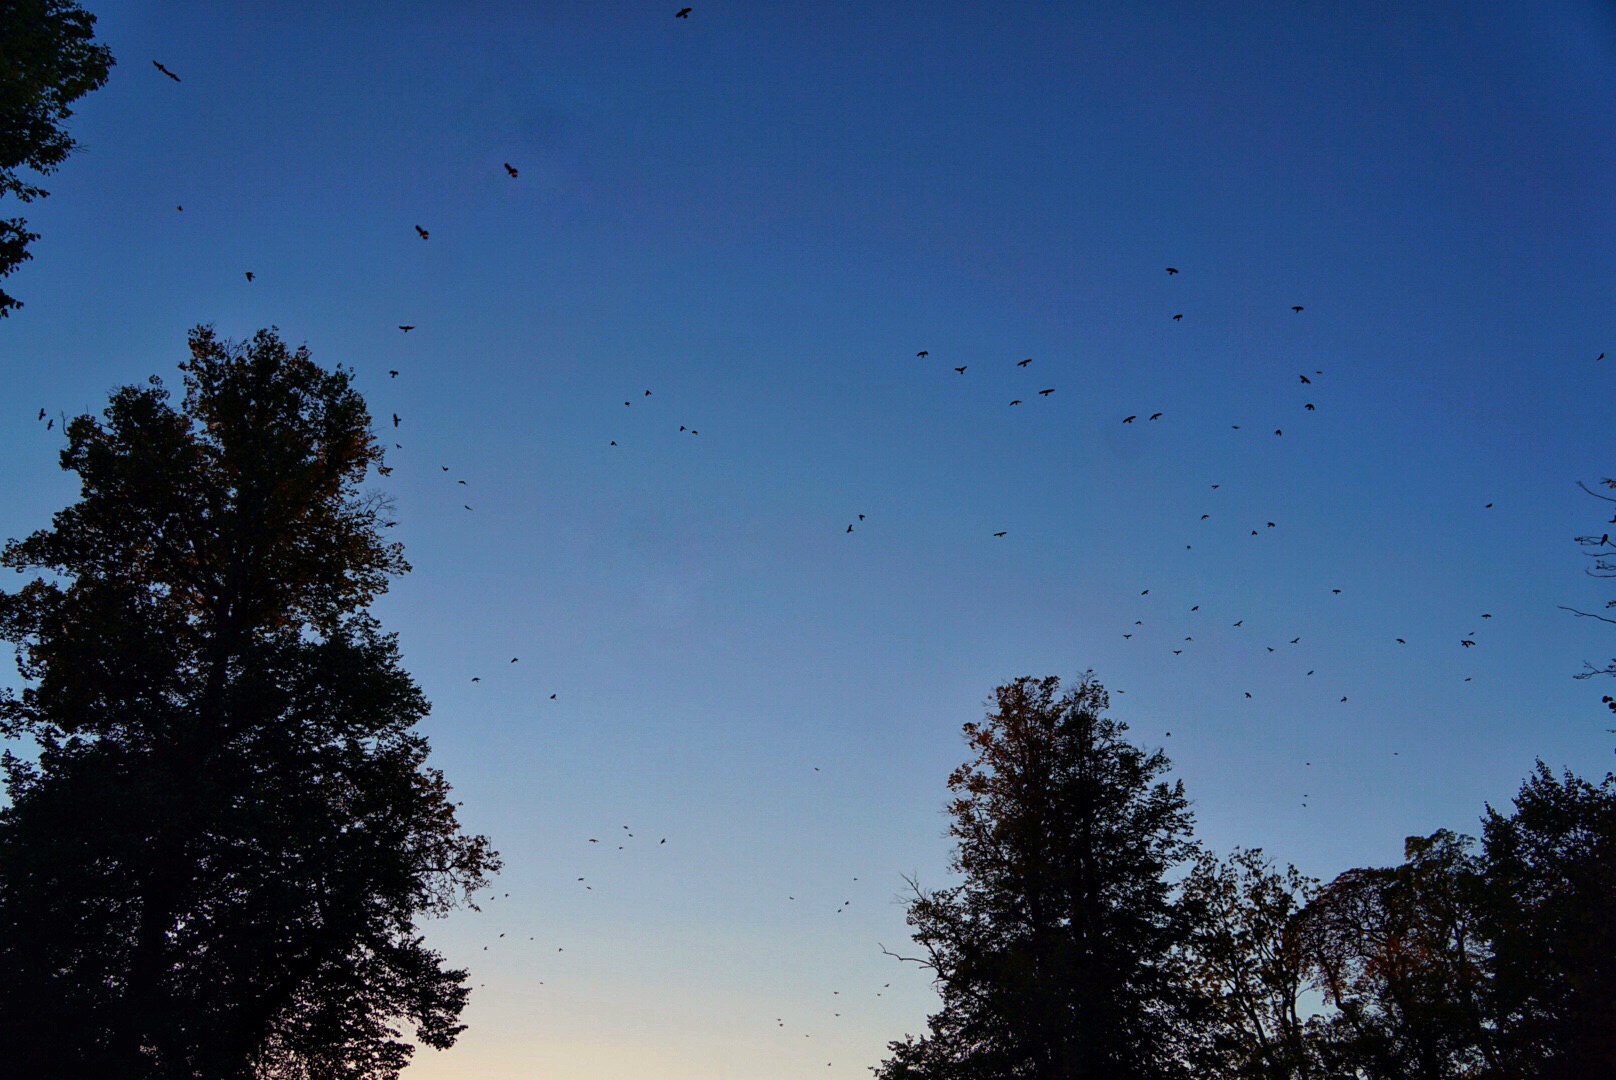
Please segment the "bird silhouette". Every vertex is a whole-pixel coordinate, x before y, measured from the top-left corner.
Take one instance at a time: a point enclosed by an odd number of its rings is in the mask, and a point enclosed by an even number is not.
[[[429,237],[429,232],[417,224],[414,228],[417,233],[422,240],[427,240]]]
[[[396,369],[389,369],[390,378],[396,378],[399,373]]]
[[[1001,531],[993,533],[993,537],[1003,537],[1007,535],[1007,531]]]
[[[1015,406],[1023,403],[1020,399],[1019,399],[1015,399],[1010,402],[1010,406]]]
[[[245,274],[246,279],[249,283],[254,280],[255,274],[250,271],[246,271]]]
[[[1315,411],[1315,405],[1311,403],[1305,403],[1304,407],[1306,411]]]
[[[954,368],[955,371],[963,375],[967,369],[967,365]]]
[[[1468,648],[1472,647],[1476,644],[1474,640],[1464,639],[1460,642],[1462,647]]]
[[[1122,421],[1123,424],[1132,423],[1136,419],[1136,415],[1132,415],[1125,417]]]
[[[1147,418],[1152,421],[1159,419],[1164,413],[1156,412]]]
[[[852,524],[849,524],[846,529],[846,533],[850,533],[854,532],[854,528]]]
[[[47,412],[45,408],[41,408],[38,415],[37,420],[43,420],[46,418]]]
[[[1166,267],[1166,273],[1170,275],[1175,275],[1179,273],[1178,269],[1174,267]]]
[[[511,178],[516,178],[518,175],[518,170],[508,163],[502,163],[505,170]]]
[[[1016,366],[1020,367],[1024,367],[1028,365],[1032,362],[1032,358],[1028,358],[1018,362]]]
[[[690,7],[685,7],[680,9],[676,13],[675,18],[683,18],[688,19],[693,9]]]
[[[1176,314],[1172,316],[1172,321],[1178,321],[1182,320],[1183,316],[1182,314]]]
[[[1292,308],[1293,312],[1299,313],[1303,311],[1304,309],[1302,305],[1293,305]]]
[[[924,358],[930,355],[928,350],[921,350],[915,354],[917,358]]]
[[[1300,380],[1303,384],[1311,384],[1311,380],[1304,374],[1299,376]]]
[[[159,62],[153,59],[152,63],[155,68],[175,82],[180,82],[181,78]]]
[[[408,325],[399,325],[398,328],[403,332],[407,333],[416,328],[413,324]]]
[[[1041,390],[1038,392],[1040,396],[1047,396],[1055,392],[1055,388],[1049,388]]]
[[[399,427],[401,420],[400,416],[396,412],[392,414],[392,421],[395,428]]]
[[[1406,640],[1402,638],[1396,638],[1395,641],[1399,644],[1406,645]]]

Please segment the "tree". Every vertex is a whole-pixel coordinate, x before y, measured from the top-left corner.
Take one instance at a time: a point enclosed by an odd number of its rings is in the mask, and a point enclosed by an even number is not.
[[[1483,882],[1471,838],[1441,829],[1427,837],[1409,837],[1405,843],[1405,862],[1397,867],[1348,870],[1323,887],[1299,915],[1295,927],[1312,981],[1336,1012],[1318,1028],[1316,1046],[1330,1076],[1362,1077],[1371,1080],[1451,1080],[1497,1074],[1489,1011],[1490,950],[1480,923]]]
[[[1298,932],[1297,914],[1311,899],[1319,883],[1288,866],[1281,872],[1257,849],[1238,849],[1225,861],[1208,852],[1200,855],[1183,885],[1182,901],[1192,914],[1191,933],[1183,953],[1182,977],[1195,998],[1206,1006],[1196,1025],[1201,1041],[1198,1056],[1201,1074],[1233,1080],[1303,1080],[1320,1074],[1302,998],[1309,986],[1309,968]]]
[[[1483,861],[1489,892],[1485,923],[1494,952],[1494,997],[1501,1042],[1513,1076],[1575,1079],[1616,1076],[1616,776],[1608,774],[1598,785],[1568,773],[1558,778],[1540,761],[1515,798],[1515,811],[1507,816],[1489,806],[1483,820]]]
[[[11,1069],[51,1077],[378,1080],[395,1076],[411,1056],[407,1036],[439,1049],[454,1042],[467,992],[464,976],[423,945],[415,920],[467,902],[499,865],[485,838],[461,833],[445,779],[426,764],[427,742],[412,728],[429,707],[366,606],[406,565],[400,547],[382,540],[387,504],[359,486],[383,456],[349,371],[321,369],[303,348],[289,350],[272,329],[236,345],[199,326],[190,336],[183,402],[176,409],[159,380],[115,392],[103,417],[71,420],[61,463],[80,477],[82,494],[45,529],[5,546],[0,564],[47,574],[0,598],[0,637],[15,643],[25,687],[0,697],[0,731],[36,741],[37,760],[4,756],[10,805],[0,810],[0,1041]]]
[[[103,84],[114,61],[108,49],[93,40],[95,17],[70,0],[0,0],[0,197],[10,195],[25,203],[48,194],[44,189],[17,176],[21,167],[43,174],[52,173],[77,146],[61,125],[71,116],[70,104]],[[8,275],[31,256],[26,247],[39,236],[27,230],[24,218],[0,219],[0,278]],[[22,303],[0,289],[0,319]]]
[[[957,886],[929,891],[915,887],[907,919],[925,956],[912,958],[932,970],[943,1003],[924,1036],[891,1043],[892,1056],[876,1070],[881,1080],[1068,1080],[1102,1076],[1110,1080],[1170,1076],[1179,1071],[1174,1035],[1183,1001],[1170,973],[1172,953],[1185,937],[1186,925],[1167,875],[1193,853],[1192,818],[1181,784],[1159,780],[1170,764],[1160,751],[1148,753],[1124,741],[1125,725],[1102,715],[1108,695],[1090,675],[1062,695],[1058,678],[1020,678],[995,690],[996,711],[963,729],[975,757],[948,777]]]

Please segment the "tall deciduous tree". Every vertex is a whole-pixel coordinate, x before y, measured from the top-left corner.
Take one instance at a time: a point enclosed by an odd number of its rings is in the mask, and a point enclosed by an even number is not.
[[[1317,1047],[1327,1067],[1325,1075],[1360,1077],[1370,1080],[1451,1080],[1488,1075],[1496,1062],[1489,1004],[1490,948],[1481,922],[1484,883],[1471,838],[1441,829],[1428,837],[1409,837],[1405,843],[1405,862],[1397,867],[1348,870],[1323,887],[1297,919],[1297,930],[1313,981],[1335,1011],[1319,1029]]]
[[[1126,726],[1103,715],[1108,695],[1090,676],[1062,694],[1058,678],[1020,678],[995,690],[995,711],[963,730],[975,756],[950,776],[954,868],[963,878],[955,887],[915,892],[907,917],[943,1000],[943,1009],[929,1020],[929,1033],[890,1044],[892,1055],[877,1071],[882,1080],[1073,1080],[1090,1077],[1120,1080],[1177,1075],[1180,1062],[1174,1036],[1182,998],[1171,977],[1172,956],[1187,930],[1168,875],[1193,853],[1192,818],[1181,785],[1160,780],[1170,764],[1160,751],[1148,753],[1125,741]]]
[[[1298,932],[1297,915],[1313,896],[1318,883],[1289,866],[1282,871],[1269,862],[1260,849],[1241,849],[1225,860],[1203,852],[1183,884],[1182,900],[1192,915],[1191,936],[1182,955],[1182,978],[1205,1007],[1195,1024],[1198,1067],[1204,1075],[1232,1080],[1302,1080],[1323,1075],[1318,1068],[1304,996],[1310,988],[1309,968]]]
[[[6,754],[9,805],[0,811],[0,1045],[7,1063],[27,1076],[140,1078],[393,1078],[410,1057],[410,1038],[440,1049],[454,1042],[467,992],[463,975],[422,944],[416,920],[467,902],[499,864],[484,838],[461,832],[445,778],[426,764],[427,744],[413,728],[428,706],[366,606],[406,565],[399,547],[382,539],[386,506],[360,484],[383,457],[347,370],[325,370],[269,330],[234,345],[200,327],[191,333],[183,401],[176,407],[158,380],[116,391],[103,417],[70,421],[62,464],[79,475],[83,492],[47,529],[6,545],[1,562],[19,571],[46,572],[0,600],[0,637],[15,643],[25,686],[0,698],[4,734],[33,737],[40,752],[31,762]]]
[[[1483,821],[1483,865],[1488,886],[1486,929],[1493,946],[1493,1000],[1508,1075],[1576,1080],[1616,1076],[1616,776],[1608,774],[1597,784],[1567,773],[1557,778],[1541,761],[1517,794],[1513,813],[1504,814],[1489,807]]]
[[[104,83],[113,62],[109,49],[93,41],[95,17],[70,0],[0,0],[0,197],[10,195],[25,203],[48,194],[44,189],[18,175],[19,168],[49,175],[76,147],[62,125],[71,115],[71,103]],[[21,217],[0,220],[0,278],[8,275],[31,256],[26,247],[37,238]],[[0,318],[22,303],[0,289]]]

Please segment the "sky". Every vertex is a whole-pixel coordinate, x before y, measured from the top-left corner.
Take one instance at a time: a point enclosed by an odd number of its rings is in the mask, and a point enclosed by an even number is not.
[[[1616,653],[1616,629],[1561,609],[1601,610],[1616,589],[1589,576],[1574,536],[1605,531],[1607,506],[1577,489],[1616,471],[1605,408],[1615,375],[1616,9],[1594,0],[1534,3],[757,3],[565,3],[91,3],[119,65],[71,122],[81,146],[27,211],[36,257],[5,283],[27,306],[0,324],[0,536],[26,535],[76,494],[36,416],[97,411],[113,388],[158,374],[177,386],[187,329],[203,322],[238,340],[265,326],[358,374],[395,471],[380,478],[413,569],[375,607],[435,707],[424,727],[472,830],[488,834],[506,861],[491,900],[426,928],[476,987],[456,1048],[421,1054],[409,1080],[782,1080],[860,1076],[937,1004],[925,972],[882,954],[903,949],[905,876],[948,882],[944,781],[994,686],[1020,675],[1096,675],[1137,742],[1167,750],[1209,847],[1256,846],[1318,878],[1399,859],[1405,835],[1476,828],[1485,804],[1505,807],[1535,760],[1597,777],[1613,765],[1606,682],[1572,677]]]

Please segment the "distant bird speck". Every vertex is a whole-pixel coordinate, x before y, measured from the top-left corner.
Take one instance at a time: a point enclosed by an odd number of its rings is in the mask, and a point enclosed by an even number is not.
[[[1179,273],[1178,269],[1174,267],[1166,267],[1166,273],[1170,275],[1175,275]]]
[[[685,7],[678,10],[675,15],[675,18],[681,18],[688,19],[693,9],[690,7]]]
[[[416,328],[414,324],[408,325],[399,325],[398,328],[403,332],[407,333]]]
[[[414,229],[422,240],[427,240],[429,237],[429,232],[420,226],[415,224]]]
[[[175,82],[180,82],[181,78],[159,62],[153,59],[152,63],[155,68]]]
[[[519,170],[508,163],[503,163],[503,167],[508,174],[510,178],[517,178]]]

